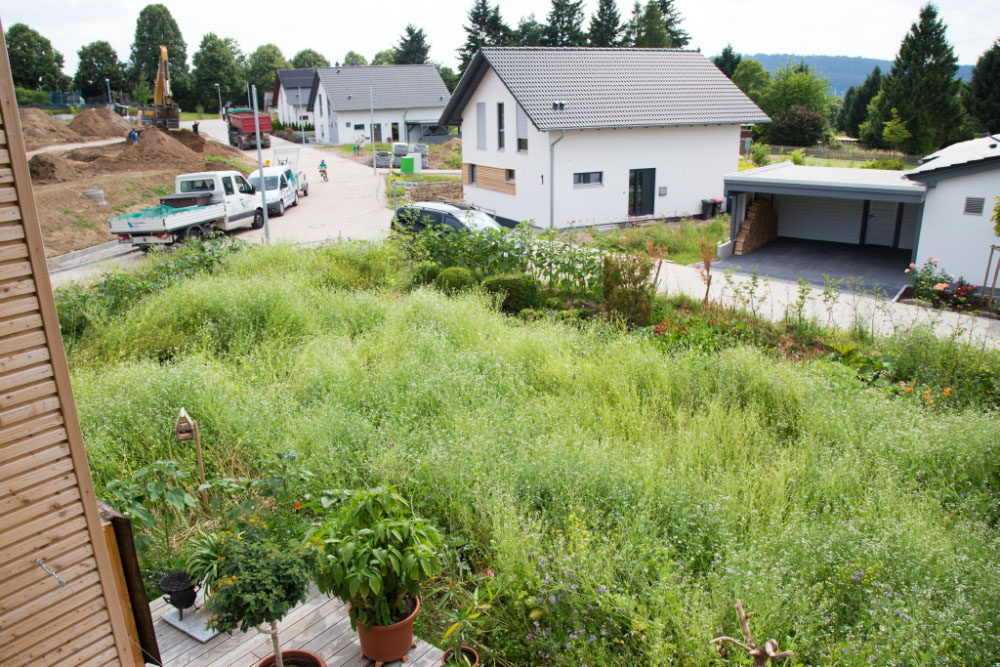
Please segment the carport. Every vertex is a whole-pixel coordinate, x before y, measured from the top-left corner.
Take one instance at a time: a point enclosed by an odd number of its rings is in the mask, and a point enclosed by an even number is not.
[[[725,265],[758,266],[758,270],[774,278],[793,280],[800,278],[821,284],[823,273],[835,277],[862,277],[866,287],[878,284],[887,289],[895,287],[896,281],[886,284],[891,276],[900,276],[912,257],[918,237],[926,190],[924,185],[904,178],[900,171],[799,166],[786,162],[725,176],[725,185],[732,215],[729,242],[720,246],[719,254]],[[742,260],[739,254],[752,256]]]

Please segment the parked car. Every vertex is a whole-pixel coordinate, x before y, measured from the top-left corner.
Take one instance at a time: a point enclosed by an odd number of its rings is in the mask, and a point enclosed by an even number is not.
[[[486,229],[501,229],[500,225],[489,215],[478,209],[437,202],[416,202],[396,209],[391,225],[392,230],[419,232],[429,227],[440,226],[456,231],[470,231]]]
[[[261,192],[268,207],[268,212],[277,216],[283,215],[287,207],[298,205],[298,189],[296,180],[290,167],[284,166],[264,167],[263,171],[264,177],[264,188],[261,187],[260,170],[256,170],[249,175],[247,179],[257,192]]]

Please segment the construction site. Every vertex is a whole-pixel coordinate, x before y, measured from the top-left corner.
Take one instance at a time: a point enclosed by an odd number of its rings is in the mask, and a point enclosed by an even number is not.
[[[157,203],[158,198],[172,192],[175,176],[187,172],[235,168],[247,173],[255,167],[240,151],[185,130],[166,130],[151,126],[140,126],[106,108],[82,110],[71,121],[60,120],[38,109],[26,108],[20,114],[47,256],[51,257],[113,240],[106,223],[109,217],[137,211]],[[103,202],[88,198],[84,191],[103,190]],[[133,145],[128,137],[133,128],[138,134],[138,140]]]

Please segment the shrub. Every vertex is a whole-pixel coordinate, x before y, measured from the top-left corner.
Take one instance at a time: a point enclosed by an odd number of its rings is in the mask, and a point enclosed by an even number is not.
[[[414,279],[417,284],[426,285],[434,282],[440,273],[441,269],[440,265],[432,261],[424,261],[416,264],[414,268]]]
[[[20,105],[48,105],[50,101],[49,95],[46,91],[25,89],[17,86],[15,90],[17,103]]]
[[[770,149],[769,145],[762,143],[755,143],[751,151],[751,160],[755,166],[760,167],[770,164]]]
[[[524,309],[533,307],[537,303],[538,289],[537,281],[531,276],[521,273],[512,273],[487,277],[481,285],[485,291],[492,294],[503,294],[504,298],[500,308],[506,313],[515,314]]]
[[[812,146],[822,140],[826,124],[826,120],[823,113],[802,105],[793,105],[774,114],[772,122],[768,129],[768,137],[771,142],[781,145]]]
[[[446,293],[454,293],[463,291],[475,285],[476,281],[471,271],[464,267],[451,267],[441,271],[436,277],[434,282],[436,287],[440,290]]]
[[[881,159],[874,159],[866,162],[861,165],[861,168],[871,169],[894,170],[903,170],[904,165],[901,159],[889,158],[883,158]]]
[[[938,267],[939,260],[929,256],[923,266],[918,268],[913,262],[906,271],[910,276],[915,298],[937,302],[942,296],[953,280],[952,276]]]
[[[645,326],[649,324],[655,291],[651,278],[653,264],[649,259],[632,255],[610,255],[605,258],[603,276],[603,290],[605,315],[611,318],[620,318],[631,326]]]
[[[806,164],[804,149],[799,148],[791,152],[790,156],[792,160],[793,164],[801,166]]]

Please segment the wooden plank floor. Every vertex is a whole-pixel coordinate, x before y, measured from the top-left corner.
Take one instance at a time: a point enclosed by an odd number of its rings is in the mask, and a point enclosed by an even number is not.
[[[370,667],[374,662],[360,658],[360,647],[356,632],[351,630],[347,606],[340,601],[321,594],[313,587],[307,600],[292,610],[280,623],[280,641],[283,649],[304,649],[319,654],[330,667]],[[161,597],[150,604],[156,634],[164,667],[253,667],[258,661],[271,654],[270,636],[260,634],[255,629],[247,633],[235,632],[231,635],[220,634],[206,643],[201,643],[169,625],[162,617],[170,608]],[[407,662],[390,663],[394,666],[429,667],[441,664],[442,650],[416,638],[416,648],[411,651]]]

